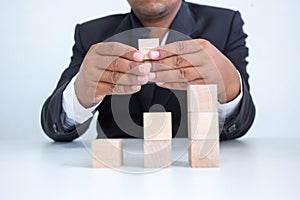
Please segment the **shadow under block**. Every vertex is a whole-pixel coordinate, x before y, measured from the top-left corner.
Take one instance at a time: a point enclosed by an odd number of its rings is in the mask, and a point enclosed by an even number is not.
[[[219,167],[220,159],[220,153],[219,140],[193,140],[189,139],[188,158],[189,156],[189,165],[194,168],[217,168]]]
[[[194,140],[204,140],[206,139],[211,140],[215,140],[219,139],[219,127],[218,112],[200,112],[198,113],[188,113],[188,138]]]
[[[171,112],[153,112],[151,113],[145,113],[143,114],[144,134],[144,140],[171,140],[172,138],[172,125]]]
[[[121,166],[123,162],[123,139],[98,139],[92,142],[92,167],[95,168],[117,168]]]
[[[171,140],[167,141],[144,141],[144,167],[147,168],[160,168],[171,167],[172,161],[172,147]]]
[[[218,112],[217,107],[217,98],[218,100],[217,93],[217,86],[215,85],[190,85],[187,90],[187,96],[188,112]]]
[[[150,59],[148,54],[150,50],[155,48],[158,47],[159,47],[159,38],[150,38],[148,39],[139,39],[138,42],[138,46],[140,51],[144,54],[145,58],[143,59],[148,60]]]

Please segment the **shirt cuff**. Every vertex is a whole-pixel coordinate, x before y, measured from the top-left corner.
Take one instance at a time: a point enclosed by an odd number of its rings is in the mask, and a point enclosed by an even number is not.
[[[97,104],[90,108],[86,108],[81,105],[75,93],[74,83],[76,79],[77,75],[76,76],[75,75],[67,86],[63,93],[62,104],[63,112],[65,112],[65,116],[63,121],[63,125],[65,125],[68,127],[71,125],[75,126],[75,125],[84,123],[86,121],[90,118],[93,117],[93,112],[101,102],[101,101]]]
[[[218,107],[219,119],[221,121],[225,121],[225,119],[233,114],[238,107],[240,103],[243,96],[243,90],[242,79],[239,72],[237,70],[237,72],[239,76],[240,82],[240,86],[241,86],[239,95],[234,99],[231,101],[227,103],[222,104],[218,103]]]

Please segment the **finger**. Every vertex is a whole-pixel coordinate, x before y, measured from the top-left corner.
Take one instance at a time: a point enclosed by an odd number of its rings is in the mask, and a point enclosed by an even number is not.
[[[160,87],[169,89],[178,90],[186,90],[189,85],[202,84],[207,84],[204,79],[198,79],[200,80],[196,80],[189,82],[177,82],[171,83],[159,82],[155,84],[159,86]]]
[[[126,58],[126,59],[136,61],[142,62],[144,59],[144,55],[139,51],[135,48],[121,43],[113,42],[102,42],[104,43],[99,43],[92,47],[98,55],[107,56],[114,56]]]
[[[154,49],[149,52],[149,55],[152,60],[158,60],[176,55],[182,55],[194,53],[199,52],[203,49],[201,45],[196,41],[198,40],[190,40],[186,41],[180,41],[176,42],[163,46],[159,47]]]
[[[139,63],[126,60],[126,59],[119,58],[115,60],[114,61],[114,62],[109,65],[107,69],[111,71],[116,71],[120,72],[133,74],[138,75],[147,75],[150,71],[152,67],[151,63]]]
[[[114,84],[129,85],[139,85],[146,84],[149,80],[147,75],[141,76],[125,73],[121,73],[116,71],[112,71],[107,70],[103,71],[99,78],[99,80],[93,80],[96,81],[110,83]]]
[[[191,67],[188,67],[184,68],[174,69],[168,70],[153,72],[152,71],[149,75],[149,81],[158,82],[173,82],[190,81],[198,79],[203,79],[203,76],[199,70],[200,68]]]
[[[204,85],[209,84],[206,79],[196,79],[198,80],[193,80],[188,82],[190,86],[191,85]]]
[[[170,66],[175,69],[194,66],[194,67],[199,66],[203,66],[210,61],[210,58],[203,52],[205,51],[200,51],[200,52],[182,55],[174,55],[170,57],[164,58],[158,61],[153,61],[152,63],[152,67],[151,71],[159,71],[164,69],[164,66],[162,65],[169,66]]]
[[[188,86],[188,83],[187,82],[183,82],[169,83],[159,82],[155,84],[157,85],[157,86],[168,89],[179,90],[186,90]]]
[[[90,68],[95,68],[103,70],[118,71],[118,72],[129,73],[137,75],[145,75],[149,73],[151,68],[151,64],[149,63],[143,63],[127,60],[127,59],[115,56],[101,56],[97,54],[93,54],[88,57],[86,57],[83,63],[83,66],[87,66]]]
[[[96,89],[96,94],[95,96],[99,95],[103,95],[126,94],[132,94],[137,92],[140,91],[141,87],[140,85],[134,85],[130,86],[126,85],[117,85],[109,83],[101,82],[99,82]]]

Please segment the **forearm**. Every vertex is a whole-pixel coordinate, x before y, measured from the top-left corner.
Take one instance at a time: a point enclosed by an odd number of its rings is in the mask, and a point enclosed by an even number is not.
[[[41,121],[42,127],[47,136],[48,136],[55,141],[71,141],[77,138],[81,135],[88,129],[91,119],[88,120],[83,123],[79,123],[75,126],[71,128],[67,129],[64,128],[62,122],[61,117],[63,109],[62,106],[63,93],[76,71],[74,67],[66,70],[63,74],[55,90],[46,101],[43,106],[41,113]]]

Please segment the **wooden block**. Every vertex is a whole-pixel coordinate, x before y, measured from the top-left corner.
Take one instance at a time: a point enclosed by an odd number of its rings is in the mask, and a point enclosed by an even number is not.
[[[148,39],[139,39],[138,42],[139,50],[144,54],[145,58],[145,60],[149,60],[150,59],[148,53],[151,49],[153,49],[157,47],[159,47],[160,43],[159,42],[159,38],[150,38]]]
[[[145,113],[143,114],[144,134],[144,139],[147,140],[171,140],[172,138],[172,127],[171,112],[154,112],[150,113]]]
[[[217,168],[219,167],[220,157],[219,140],[190,140],[189,138],[188,158],[189,156],[189,165],[194,168]]]
[[[201,112],[197,113],[188,113],[188,136],[190,139],[197,140],[204,140],[206,139],[211,140],[215,140],[219,139],[219,127],[218,112]]]
[[[92,167],[95,168],[117,168],[121,166],[123,161],[123,139],[98,139],[92,142]]]
[[[147,168],[159,168],[170,167],[172,163],[172,148],[171,141],[165,140],[167,141],[144,141],[144,167]]]
[[[188,112],[217,112],[217,101],[218,97],[217,96],[217,86],[215,85],[190,85],[187,90],[187,94]]]

